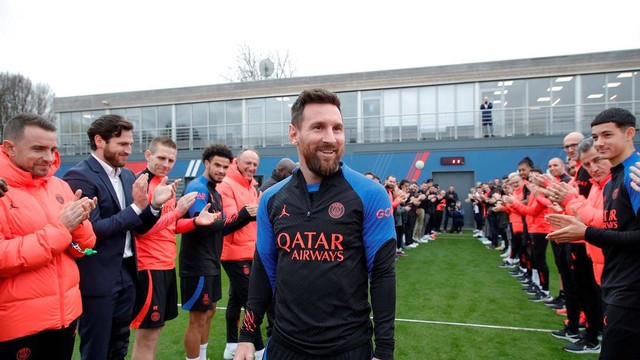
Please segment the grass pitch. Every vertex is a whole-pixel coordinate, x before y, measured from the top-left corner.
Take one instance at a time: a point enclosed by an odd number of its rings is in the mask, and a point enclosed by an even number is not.
[[[564,319],[542,303],[529,302],[519,282],[508,274],[508,270],[496,267],[502,262],[498,252],[487,248],[466,231],[461,234],[442,234],[434,241],[405,252],[409,255],[397,260],[396,359],[449,359],[453,360],[466,359],[520,359],[581,359],[596,358],[597,354],[583,355],[571,354],[562,350],[562,346],[569,342],[553,338],[548,332],[562,328]],[[157,359],[164,360],[185,359],[182,339],[188,316],[182,309],[178,318],[167,323],[160,338]],[[207,356],[212,360],[221,359],[226,340],[224,317],[228,288],[226,273],[223,277],[223,299],[218,303],[219,309],[213,319]],[[546,256],[551,270],[551,291],[554,296],[558,294],[558,275],[550,247]],[[73,359],[80,358],[77,350]]]

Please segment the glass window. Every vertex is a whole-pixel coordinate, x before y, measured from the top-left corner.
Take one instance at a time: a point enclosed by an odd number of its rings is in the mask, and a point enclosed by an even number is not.
[[[400,116],[401,112],[400,107],[400,89],[389,89],[383,91],[384,102],[383,105],[384,115],[383,119],[384,127],[384,136],[383,141],[400,141]]]
[[[474,121],[474,89],[472,84],[458,84],[455,87],[456,98],[455,96],[455,105],[456,113],[455,117],[456,131],[456,138],[465,137],[470,138],[474,137],[475,130]],[[494,133],[495,131],[495,121],[494,119]]]
[[[528,79],[528,93],[529,115],[529,131],[534,134],[546,134],[550,131],[551,107],[552,100],[551,95],[547,90],[552,86],[552,79],[548,78],[541,78],[537,79]]]
[[[358,138],[357,129],[357,92],[347,92],[345,93],[339,93],[338,95],[341,101],[341,110],[343,118],[345,138],[345,142],[350,143],[356,143]]]
[[[264,144],[263,138],[265,131],[264,123],[265,123],[264,105],[265,101],[264,99],[252,99],[247,101],[248,137],[247,142],[247,146],[252,147],[258,147]]]
[[[400,94],[401,98],[401,140],[416,140],[418,137],[417,125],[418,113],[418,88],[406,88],[401,90]]]
[[[419,88],[419,108],[420,112],[419,125],[420,139],[431,139],[435,138],[436,120],[436,87],[433,86]]]
[[[607,99],[609,106],[622,108],[631,110],[632,106],[631,103],[633,100],[633,72],[622,72],[620,73],[613,73],[607,74],[607,82],[606,86],[607,92]]]
[[[191,127],[192,104],[182,104],[180,105],[176,105],[176,143],[179,149],[190,149]]]
[[[159,135],[163,135],[169,137],[173,139],[173,136],[171,132],[172,124],[172,105],[166,106],[159,106],[155,109],[157,109],[157,126]]]
[[[581,84],[582,88],[581,92],[583,108],[583,118],[582,120],[583,128],[588,134],[591,131],[590,124],[597,114],[603,110],[605,106],[606,99],[605,89],[606,91],[606,79],[604,74],[592,74],[582,76]]]
[[[209,104],[209,140],[213,143],[225,143],[225,102],[213,102]]]
[[[366,91],[362,93],[363,111],[362,109],[363,132],[363,142],[381,142],[380,130],[381,128],[381,99],[380,101],[381,91],[375,90],[373,91]]]
[[[454,102],[454,85],[444,85],[442,86],[437,86],[437,101],[438,123],[438,131],[440,137],[449,138],[454,138],[454,113],[455,109]]]
[[[265,99],[265,141],[264,145],[280,146],[284,145],[283,136],[285,128],[284,129],[283,113],[289,109],[285,104],[290,101],[290,97],[277,97],[275,98],[269,98]]]
[[[242,100],[234,100],[225,102],[226,106],[226,138],[225,142],[228,146],[233,147],[242,147]]]

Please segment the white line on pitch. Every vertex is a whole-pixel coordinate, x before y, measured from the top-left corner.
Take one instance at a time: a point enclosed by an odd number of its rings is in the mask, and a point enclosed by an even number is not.
[[[460,323],[453,322],[433,321],[425,320],[407,319],[397,318],[394,320],[398,322],[419,323],[428,324],[445,325],[466,327],[489,328],[493,329],[512,330],[524,331],[543,332],[550,332],[553,330],[547,329],[528,328],[522,327],[503,326],[493,325],[476,324]],[[217,310],[226,310],[226,307],[216,307]],[[182,306],[178,303],[178,307]]]
[[[519,327],[504,326],[490,325],[476,324],[460,323],[450,322],[434,321],[396,318],[395,321],[414,323],[421,323],[430,324],[445,325],[458,326],[469,327],[488,328],[497,329],[516,330],[525,331],[546,332],[550,332],[553,330]]]

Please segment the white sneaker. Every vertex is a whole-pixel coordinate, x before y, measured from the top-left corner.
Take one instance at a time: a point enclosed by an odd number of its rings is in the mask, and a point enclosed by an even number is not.
[[[409,245],[406,246],[409,248],[416,248],[420,245],[419,244],[414,242],[415,243],[413,243]]]
[[[266,349],[261,349],[263,350],[257,351],[255,352],[254,356],[254,360],[261,360],[263,359],[264,351]]]
[[[491,241],[485,238],[482,241],[481,239],[482,244],[487,245],[491,244]]]
[[[224,350],[223,357],[224,360],[233,360],[234,357],[237,350],[237,343],[227,343]]]

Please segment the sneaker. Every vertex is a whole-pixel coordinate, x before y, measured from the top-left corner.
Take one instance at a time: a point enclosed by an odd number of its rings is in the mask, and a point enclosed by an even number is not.
[[[501,252],[500,257],[505,258],[509,257],[510,255],[510,251],[506,251],[502,253]]]
[[[524,274],[520,269],[515,269],[509,272],[509,274],[510,276],[517,277]]]
[[[555,331],[550,332],[552,336],[559,339],[568,340],[574,343],[580,340],[580,333],[578,332],[574,332],[570,331],[567,327],[565,327],[561,330]]]
[[[263,358],[264,353],[265,349],[263,348],[264,349],[255,352],[254,356],[254,360],[262,360]]]
[[[600,344],[595,343],[595,344],[583,338],[575,342],[576,343],[569,344],[563,347],[564,350],[573,353],[583,354],[590,353],[600,353]]]
[[[549,292],[540,291],[540,292],[533,296],[529,298],[530,301],[535,302],[542,302],[546,300],[551,300],[552,298],[552,296],[547,293]]]
[[[501,245],[497,247],[495,247],[495,250],[500,251],[501,251],[506,249],[505,245]]]
[[[566,308],[562,307],[564,308],[558,309],[556,310],[556,314],[563,316],[566,316],[567,315],[567,311]]]
[[[485,238],[484,240],[481,240],[482,244],[487,245],[489,245],[493,243],[489,240]]]
[[[540,292],[541,291],[536,285],[532,285],[531,287],[523,289],[527,294],[533,296],[537,296]]]
[[[224,350],[223,357],[224,360],[232,360],[234,357],[237,350],[237,343],[227,343]]]
[[[408,255],[407,254],[400,250],[401,251],[397,251],[396,254],[396,256],[400,257],[404,257]]]
[[[518,265],[513,264],[508,261],[504,261],[501,265],[498,265],[498,267],[503,268],[514,268]]]

